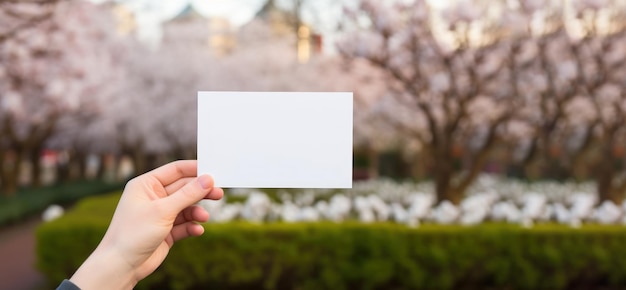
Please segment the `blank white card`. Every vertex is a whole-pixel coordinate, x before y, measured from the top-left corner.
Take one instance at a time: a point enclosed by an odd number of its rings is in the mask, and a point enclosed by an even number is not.
[[[326,92],[322,93],[304,92],[198,92],[198,174],[209,174],[214,176],[215,186],[229,188],[352,188],[353,93]]]

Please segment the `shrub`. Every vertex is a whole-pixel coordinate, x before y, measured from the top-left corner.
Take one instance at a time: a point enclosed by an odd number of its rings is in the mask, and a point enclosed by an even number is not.
[[[572,289],[622,289],[626,281],[626,229],[618,226],[588,226],[578,229],[557,225],[540,225],[529,230],[514,225],[490,224],[472,227],[426,225],[416,229],[390,223],[372,224],[345,223],[255,224],[238,222],[222,224],[207,224],[205,235],[177,243],[164,263],[157,271],[139,284],[137,289],[202,289],[210,287],[216,289]],[[66,216],[41,226],[37,233],[38,266],[54,284],[71,275],[95,247],[105,231],[120,194],[87,199]]]
[[[29,188],[20,190],[15,196],[5,197],[0,196],[0,227],[7,224],[18,222],[33,215],[37,214],[46,209],[49,205],[56,204],[69,204],[74,202],[81,198],[92,195],[104,193],[121,188],[123,184],[117,183],[109,183],[101,181],[80,181],[71,183],[39,188]]]

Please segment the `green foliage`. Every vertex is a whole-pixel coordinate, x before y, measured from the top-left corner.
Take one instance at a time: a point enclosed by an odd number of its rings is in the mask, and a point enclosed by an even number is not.
[[[346,223],[254,224],[237,222],[224,224],[207,224],[205,235],[177,243],[164,263],[157,271],[139,284],[137,289],[429,289],[598,289],[620,289],[626,282],[626,229],[618,226],[586,226],[578,230],[552,224],[526,229],[514,225],[490,224],[472,227],[425,225],[417,229],[389,223],[372,224]],[[105,231],[120,193],[86,200],[78,204],[75,210],[62,218],[43,225],[38,230],[38,266],[54,284],[69,276],[96,246]]]
[[[371,160],[367,154],[368,153],[355,152],[353,155],[353,168],[368,168],[373,161]]]
[[[29,188],[20,190],[16,195],[7,197],[0,195],[0,227],[4,225],[17,222],[31,216],[39,213],[52,204],[68,204],[87,196],[108,192],[121,188],[123,184],[117,183],[109,183],[101,181],[81,181],[72,183],[55,185],[53,186],[38,188]]]
[[[383,153],[379,155],[379,172],[380,176],[385,176],[391,178],[395,180],[403,180],[407,178],[411,177],[410,170],[410,166],[404,159],[401,152],[397,151],[388,151]]]

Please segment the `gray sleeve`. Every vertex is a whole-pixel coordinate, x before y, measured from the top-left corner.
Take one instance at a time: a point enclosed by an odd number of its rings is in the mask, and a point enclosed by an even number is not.
[[[66,279],[55,289],[58,290],[81,290],[80,288],[68,280]]]

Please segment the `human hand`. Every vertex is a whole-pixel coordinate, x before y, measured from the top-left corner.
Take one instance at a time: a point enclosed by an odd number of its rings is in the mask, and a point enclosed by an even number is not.
[[[82,289],[132,289],[136,283],[150,274],[163,262],[174,242],[188,237],[202,235],[205,229],[196,222],[206,222],[210,216],[203,208],[193,204],[203,199],[217,200],[223,198],[223,189],[213,187],[213,179],[207,175],[196,177],[197,160],[187,160],[170,163],[133,179],[127,183],[109,227],[100,244],[70,280]]]

